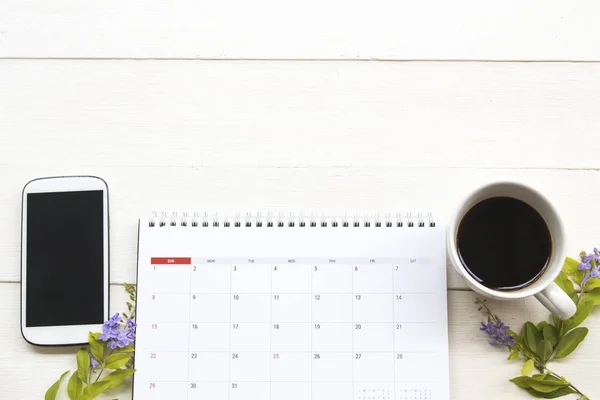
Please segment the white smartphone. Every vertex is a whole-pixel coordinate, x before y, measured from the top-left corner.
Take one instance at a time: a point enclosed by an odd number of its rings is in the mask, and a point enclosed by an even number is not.
[[[103,179],[87,176],[41,178],[28,182],[23,190],[22,207],[21,293],[21,331],[26,341],[32,344],[45,346],[70,345],[87,343],[89,331],[100,332],[109,312],[109,242],[108,187]]]

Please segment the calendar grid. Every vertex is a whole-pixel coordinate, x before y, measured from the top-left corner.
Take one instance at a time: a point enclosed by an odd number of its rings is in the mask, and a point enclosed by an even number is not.
[[[392,333],[393,343],[394,355],[395,357],[396,349],[396,337],[395,333],[396,327],[396,323],[395,321],[392,325]],[[393,307],[392,306],[393,314],[396,315],[396,302],[394,298],[395,297],[392,297]],[[394,361],[394,374],[395,378],[396,376],[397,371],[396,364]],[[392,275],[394,276],[395,272],[394,264],[393,263],[391,267],[392,271]],[[396,388],[396,383],[397,379],[395,379],[394,382],[394,393],[396,393],[397,387]],[[394,286],[393,290],[395,293],[395,283]],[[395,278],[393,281],[395,282]]]
[[[314,327],[312,299],[313,294],[314,290],[313,291],[314,279],[314,272],[312,266],[310,267],[311,273],[310,287],[311,295],[310,300],[311,298],[310,317],[311,321],[310,328],[311,335],[310,337],[310,341],[311,355],[314,347],[313,343]],[[311,360],[310,369],[310,375],[311,379],[310,386],[310,399],[312,400],[313,396],[313,366]],[[314,268],[317,269],[316,265]]]
[[[152,382],[159,383],[189,383],[188,381],[178,380],[155,380]],[[305,380],[280,380],[276,383],[311,383],[311,381]],[[409,381],[400,381],[404,384],[427,383],[432,383],[435,381],[427,380],[420,380],[418,381],[413,380]],[[270,383],[270,381],[262,380],[251,380],[247,381],[243,380],[239,380],[238,383]],[[385,381],[372,380],[368,381],[358,381],[355,383],[392,383],[392,381]],[[324,382],[318,382],[321,383],[349,383],[346,381],[342,381],[331,380]],[[228,381],[213,381],[206,380],[205,383],[224,383]]]
[[[189,302],[188,319],[191,323],[192,309],[192,296],[191,292],[192,292],[193,267],[189,265]],[[188,349],[192,348],[191,347],[191,328],[192,327],[188,326]],[[188,365],[188,382],[191,381],[190,372],[190,361],[191,357],[188,353],[187,357]],[[189,399],[189,390],[188,388],[186,399]]]
[[[152,323],[159,322],[160,330],[152,332],[152,346],[147,349],[158,354],[163,374],[151,371],[148,376],[163,378],[145,381],[160,384],[152,394],[164,393],[172,387],[180,398],[191,400],[201,395],[214,395],[215,400],[257,398],[268,400],[322,400],[336,398],[356,400],[376,399],[379,395],[381,400],[411,400],[416,393],[427,393],[431,380],[427,380],[426,371],[440,351],[426,344],[436,323],[433,315],[418,313],[418,307],[436,302],[436,291],[429,292],[424,279],[405,279],[407,270],[396,272],[396,263],[384,264],[375,259],[364,263],[342,263],[332,258],[302,264],[291,258],[280,264],[244,262],[239,264],[224,263],[222,259],[196,264],[192,261],[187,270],[181,265],[158,264],[150,268],[153,290],[157,299],[154,303]],[[411,271],[421,274],[426,266],[416,264]],[[159,340],[171,334],[178,337],[180,341]],[[181,369],[166,368],[179,362]]]
[[[233,326],[232,325],[233,321],[232,320],[232,302],[230,297],[229,302],[229,332],[228,347],[229,351],[228,356],[228,369],[229,367],[228,376],[228,384],[231,385],[231,343]],[[233,284],[232,283],[233,279],[232,268],[229,268],[229,292],[231,296]],[[227,394],[228,400],[232,399],[231,398],[231,390],[228,390]]]
[[[433,351],[408,351],[402,350],[402,354],[413,354],[426,355],[437,354]],[[265,351],[255,350],[245,350],[243,351],[238,351],[237,354],[256,354],[265,353]],[[188,353],[191,351],[185,350],[162,350],[158,349],[159,352],[164,353],[175,353],[173,354],[182,353]],[[216,350],[212,351],[204,350],[195,350],[194,353],[215,354],[223,353],[223,351]],[[319,354],[349,354],[349,351],[319,351]],[[307,351],[302,351],[286,350],[286,354],[303,354],[310,353]],[[390,350],[384,351],[369,350],[368,353],[373,354],[389,354]]]
[[[355,303],[354,296],[355,285],[354,282],[354,268],[350,268],[351,277],[352,293],[352,322],[350,327],[352,330],[352,387],[353,397],[355,392],[355,368],[356,370],[355,361],[355,352],[354,348],[355,344],[354,342],[355,340],[354,335],[355,337],[354,328],[354,301]]]
[[[273,270],[274,266],[270,264],[270,275],[269,273],[270,279],[270,292],[269,297],[270,301],[269,302],[270,306],[269,317],[270,322],[269,327],[269,349],[270,347],[269,356],[269,399],[273,398],[272,397],[272,365],[273,361],[272,357],[273,357],[272,341],[273,323],[274,323],[273,318]]]
[[[363,291],[359,294],[364,295],[393,295],[397,292],[387,292],[383,291],[379,292],[373,292]],[[317,293],[323,295],[354,295],[354,292],[322,292]],[[406,295],[432,295],[434,292],[418,292],[402,291],[401,294]],[[192,292],[192,294],[201,295],[215,295],[222,294],[224,293],[212,292],[204,292],[200,293]],[[181,295],[181,293],[171,292],[155,292],[164,295]],[[262,295],[266,293],[248,292],[244,292],[245,295]],[[292,294],[299,295],[309,295],[315,293],[301,292],[295,292]]]
[[[394,321],[398,323],[409,324],[435,324],[435,322],[425,321],[415,321],[399,320]],[[199,321],[191,320],[192,321],[161,321],[162,324],[188,324],[188,322],[192,323]],[[289,321],[285,324],[307,324],[311,323],[311,321]],[[369,324],[391,324],[393,321],[369,321]],[[349,320],[347,321],[327,322],[330,324],[347,324],[353,322]],[[221,324],[224,322],[204,321],[200,321],[204,324]],[[266,324],[266,322],[246,320],[245,323],[249,324],[264,323]]]

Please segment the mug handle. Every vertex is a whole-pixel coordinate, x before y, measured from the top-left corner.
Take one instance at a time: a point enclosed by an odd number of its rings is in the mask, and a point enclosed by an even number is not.
[[[536,299],[541,302],[544,306],[560,319],[565,320],[570,318],[575,314],[577,309],[576,306],[569,296],[553,282],[545,289],[535,295]]]

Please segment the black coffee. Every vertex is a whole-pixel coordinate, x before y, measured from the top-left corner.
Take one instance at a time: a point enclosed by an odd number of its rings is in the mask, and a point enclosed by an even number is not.
[[[471,208],[460,222],[457,233],[457,247],[463,264],[472,277],[488,288],[499,290],[514,290],[528,286],[544,273],[551,255],[552,242],[549,229],[541,215],[529,205],[519,200],[508,197],[495,197],[482,201]]]

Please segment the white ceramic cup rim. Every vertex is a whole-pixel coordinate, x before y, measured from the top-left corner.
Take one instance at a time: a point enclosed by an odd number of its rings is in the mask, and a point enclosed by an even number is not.
[[[552,284],[562,269],[566,255],[566,241],[563,224],[553,205],[541,193],[530,187],[517,182],[502,181],[488,184],[477,189],[460,202],[459,206],[448,226],[447,243],[448,255],[454,268],[465,280],[472,289],[492,298],[501,299],[518,299],[534,295],[539,293]],[[459,223],[470,208],[481,201],[493,197],[512,197],[525,202],[534,208],[542,217],[549,228],[552,240],[552,249],[549,262],[543,275],[531,284],[521,289],[508,291],[502,291],[491,289],[481,284],[467,272],[458,253],[456,236]]]

